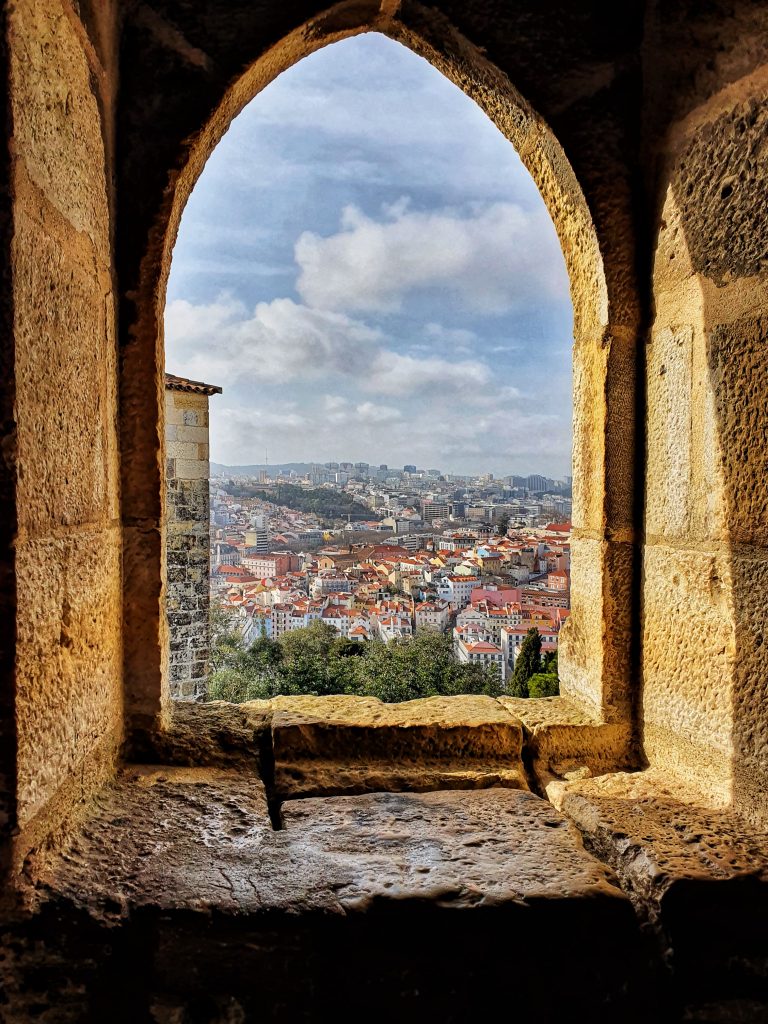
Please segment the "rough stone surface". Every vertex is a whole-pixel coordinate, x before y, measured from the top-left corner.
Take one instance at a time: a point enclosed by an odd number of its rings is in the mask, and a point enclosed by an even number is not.
[[[275,794],[280,798],[387,790],[415,790],[481,788],[492,786],[528,788],[521,760],[522,732],[520,724],[491,697],[429,698],[388,705],[375,698],[343,697],[273,698],[272,731]]]
[[[12,57],[14,140],[32,181],[75,230],[88,236],[105,260],[109,259],[108,201],[105,178],[106,166],[100,114],[90,80],[91,70],[75,24],[68,18],[65,3],[24,1],[14,4]],[[72,174],[73,166],[78,166],[80,174]]]
[[[206,767],[202,768],[136,766],[124,769],[116,782],[97,797],[90,816],[63,855],[56,878],[61,878],[61,892],[79,906],[94,905],[108,915],[127,913],[135,907],[150,905],[160,909],[214,907],[228,910],[237,909],[241,901],[234,890],[237,885],[246,894],[250,888],[249,876],[259,861],[259,851],[266,835],[272,833],[263,785],[255,773]]]
[[[502,697],[498,700],[508,711],[522,722],[526,757],[530,758],[539,786],[550,772],[566,778],[575,772],[579,775],[598,775],[632,766],[637,760],[630,724],[607,724],[568,697],[532,699]]]
[[[14,378],[12,412],[1,428],[3,472],[11,473],[14,514],[15,604],[7,610],[15,621],[16,658],[1,687],[14,696],[12,737],[3,737],[14,758],[12,809],[0,828],[10,831],[12,851],[0,850],[0,865],[20,861],[27,847],[40,840],[114,771],[122,735],[121,554],[117,428],[117,359],[107,114],[108,102],[82,27],[68,2],[21,0],[3,14],[3,68],[8,90],[10,173],[3,187],[12,197],[10,245],[5,252],[4,309],[12,309],[13,359],[3,366],[3,380]]]
[[[747,102],[733,107],[699,129],[693,136],[676,169],[677,184],[694,270],[721,284],[735,278],[747,278],[765,271],[768,261],[760,233],[755,230],[756,219],[763,214],[755,200],[755,191],[768,173],[768,113],[758,97],[751,97]]]
[[[646,548],[644,555],[645,600],[643,618],[643,705],[642,734],[644,749],[651,763],[666,767],[685,779],[696,780],[714,797],[726,803],[730,795],[730,768],[728,760],[731,747],[732,719],[732,695],[729,682],[736,652],[733,613],[730,598],[728,558],[722,553],[691,550],[657,544]],[[704,661],[701,657],[702,649],[708,653]]]
[[[723,454],[722,474],[729,536],[732,542],[768,548],[768,502],[765,497],[764,483],[768,472],[768,444],[758,442],[759,438],[768,441],[768,409],[764,400],[768,387],[768,315],[742,318],[734,323],[716,325],[710,333],[708,354],[718,438]],[[768,139],[764,147],[768,155]]]
[[[260,765],[262,776],[271,770],[270,725],[271,721],[271,702],[264,700],[235,705],[224,702],[207,702],[203,704],[176,702],[171,706],[169,719],[164,728],[135,737],[130,753],[133,760],[178,766],[241,767]],[[265,756],[268,764],[262,763]]]
[[[540,1020],[555,1022],[567,1011],[572,1019],[641,1020],[643,1003],[634,964],[638,937],[632,908],[607,869],[584,851],[577,830],[547,802],[526,792],[500,789],[469,793],[381,794],[290,802],[281,832],[269,829],[262,789],[255,777],[214,769],[135,767],[98,798],[94,812],[62,855],[41,870],[39,919],[56,914],[59,950],[77,938],[93,959],[80,965],[90,981],[86,993],[77,988],[78,964],[56,965],[65,1003],[97,1017],[99,1004],[142,1020],[149,1007],[166,1007],[160,1020],[187,1019],[200,1000],[232,1000],[246,1019],[283,1020],[354,1019],[377,993],[374,1013],[398,1012],[398,1019],[463,1021],[476,1011],[489,1012],[508,989],[510,960],[516,966],[516,999],[524,1006],[537,1006]],[[571,945],[560,986],[544,984],[549,967],[541,952],[553,934],[568,934]],[[35,965],[31,936],[20,928],[13,948],[18,972]],[[599,959],[590,952],[608,933],[612,940]],[[343,968],[344,998],[339,1004],[340,964]],[[30,974],[31,991],[46,979]]]
[[[210,623],[210,515],[208,443],[208,394],[188,394],[168,387],[166,391],[166,599],[169,639],[169,682],[171,698],[205,700],[209,675]],[[184,423],[185,416],[207,426],[193,428],[204,432],[204,443],[176,440],[179,422]]]
[[[17,653],[20,676],[18,694],[18,812],[20,824],[25,825],[55,796],[59,787],[71,778],[79,780],[90,750],[111,743],[111,762],[117,757],[117,741],[122,727],[118,688],[121,666],[120,638],[113,625],[120,612],[119,566],[120,552],[118,531],[106,535],[97,529],[80,531],[76,537],[51,538],[25,544],[18,553],[19,591],[28,613],[19,630]]]
[[[634,774],[621,773],[549,786],[550,798],[578,825],[590,850],[616,870],[623,886],[654,933],[667,970],[673,973],[675,989],[684,1003],[713,1002],[720,1006],[720,1020],[740,1019],[729,1015],[729,1005],[743,1000],[759,1002],[763,1014],[768,1006],[768,933],[764,927],[768,908],[768,833],[753,831],[744,820],[731,812],[701,807],[696,790],[689,789],[682,800],[680,785],[671,785],[663,772],[653,770]]]

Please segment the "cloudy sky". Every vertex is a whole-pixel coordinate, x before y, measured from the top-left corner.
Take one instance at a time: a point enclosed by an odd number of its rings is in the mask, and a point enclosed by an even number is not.
[[[260,93],[235,121],[211,157],[186,207],[173,258],[165,320],[168,371],[221,385],[225,393],[211,399],[211,458],[227,464],[261,463],[268,448],[270,463],[345,460],[439,468],[445,472],[544,473],[557,477],[570,473],[572,313],[563,259],[552,223],[533,183],[510,144],[475,105],[425,61],[383,36],[370,34],[339,42],[303,60]]]

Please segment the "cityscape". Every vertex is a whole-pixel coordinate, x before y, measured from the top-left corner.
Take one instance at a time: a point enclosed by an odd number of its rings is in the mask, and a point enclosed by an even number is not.
[[[211,602],[239,632],[246,647],[261,638],[273,640],[320,622],[350,643],[406,641],[422,633],[438,633],[450,637],[454,661],[495,670],[502,691],[506,689],[528,632],[537,630],[542,658],[556,655],[559,633],[570,611],[571,479],[553,480],[539,474],[498,478],[489,473],[465,477],[407,464],[398,469],[388,465],[334,461],[281,466],[211,467]]]

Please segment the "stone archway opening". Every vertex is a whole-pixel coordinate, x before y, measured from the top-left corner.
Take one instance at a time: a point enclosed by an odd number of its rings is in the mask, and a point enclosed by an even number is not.
[[[372,656],[378,641],[412,637],[413,672],[395,659],[363,668],[363,660],[318,663],[316,692],[378,694],[391,702],[441,692],[529,693],[526,683],[513,682],[515,658],[532,627],[543,641],[542,669],[551,663],[569,607],[569,531],[544,530],[553,520],[570,523],[571,342],[573,313],[561,247],[536,186],[507,139],[478,107],[429,63],[382,34],[370,33],[335,43],[300,62],[265,89],[239,115],[215,150],[188,201],[174,253],[165,319],[167,369],[184,374],[188,384],[167,376],[166,429],[168,581],[171,693],[183,697],[206,695],[204,581],[200,578],[208,540],[189,516],[209,517],[199,454],[207,462],[207,437],[187,416],[209,422],[203,380],[225,385],[225,394],[210,406],[229,454],[212,455],[218,463],[253,465],[271,450],[273,464],[212,474],[211,597],[220,629],[209,696],[233,700],[304,691],[289,673],[275,680],[276,644],[261,675],[245,672],[233,636],[247,647],[263,633],[263,646],[298,628],[290,643],[325,625]],[[303,538],[293,537],[290,511],[266,500],[294,492],[300,480],[318,501],[331,484],[370,528],[362,539],[351,514],[342,532],[330,514],[299,523]],[[444,680],[417,676],[416,651],[427,629],[444,635],[428,653],[433,662],[446,660]],[[534,694],[557,692],[555,672],[535,681]],[[238,233],[233,255],[222,247],[227,222]],[[371,691],[359,675],[379,681]]]
[[[137,315],[129,334],[134,339],[123,355],[123,373],[129,373],[131,396],[141,387],[158,398],[157,419],[161,422],[163,342],[162,317],[172,250],[184,206],[209,156],[235,116],[271,80],[303,57],[333,42],[367,31],[380,31],[418,53],[473,99],[514,147],[533,178],[555,225],[568,271],[574,314],[574,529],[572,545],[573,609],[561,646],[560,673],[564,701],[554,724],[571,722],[574,700],[587,716],[581,723],[611,733],[611,763],[628,760],[632,744],[631,636],[634,608],[634,421],[636,317],[626,273],[618,254],[606,263],[592,216],[569,162],[550,129],[500,72],[440,18],[410,7],[408,18],[340,6],[332,17],[323,17],[275,45],[235,81],[203,126],[190,136],[180,165],[164,195],[141,266],[140,285],[132,296]],[[169,692],[166,667],[165,572],[162,529],[155,539],[143,528],[126,534],[126,555],[139,560],[147,571],[139,599],[133,593],[135,578],[126,578],[126,676],[131,680],[127,699],[129,714],[139,732],[167,720]],[[157,511],[157,525],[164,523],[160,445],[152,459],[154,436],[151,432],[139,445],[126,436],[123,481],[129,506],[133,497]],[[131,613],[138,601],[147,613],[137,622]],[[143,460],[145,472],[138,481],[135,471]],[[127,434],[144,428],[128,422]],[[133,633],[141,633],[141,643],[130,641]]]

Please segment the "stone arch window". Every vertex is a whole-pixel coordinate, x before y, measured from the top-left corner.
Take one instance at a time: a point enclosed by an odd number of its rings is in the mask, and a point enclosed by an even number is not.
[[[637,318],[626,284],[628,257],[619,238],[602,237],[573,167],[548,125],[509,80],[441,18],[413,7],[408,13],[341,5],[334,14],[313,21],[287,36],[259,58],[212,102],[212,96],[203,97],[175,154],[176,164],[169,181],[145,210],[147,237],[136,236],[141,259],[130,267],[127,279],[136,281],[124,311],[130,343],[123,348],[123,408],[155,394],[155,420],[124,425],[123,491],[127,507],[145,512],[128,518],[125,557],[134,570],[126,575],[126,677],[131,680],[127,703],[135,729],[151,728],[167,714],[169,689],[164,667],[165,651],[162,471],[161,408],[163,351],[162,316],[172,248],[184,205],[208,157],[235,115],[276,75],[314,50],[356,33],[373,30],[384,33],[424,57],[476,101],[516,149],[538,187],[558,232],[569,274],[574,312],[574,465],[573,610],[561,647],[562,692],[587,710],[591,723],[615,726],[628,744],[631,732],[630,651],[634,525],[635,337]],[[137,619],[132,613],[141,606],[145,613]],[[597,211],[604,222],[608,210]]]
[[[299,570],[305,537],[287,554],[281,537],[271,541],[262,512],[251,524],[206,495],[209,408],[213,460],[229,464],[261,462],[269,450],[271,481],[275,463],[321,461],[306,472],[316,486],[338,473],[373,490],[408,490],[411,504],[442,531],[461,482],[431,469],[421,481],[400,477],[399,471],[440,465],[445,473],[520,473],[534,491],[547,488],[547,477],[570,476],[572,371],[570,354],[573,314],[560,243],[533,181],[512,147],[471,100],[421,57],[381,33],[367,33],[332,44],[299,62],[260,92],[235,120],[212,154],[185,207],[173,255],[165,311],[166,380],[167,566],[171,696],[185,698],[223,695],[208,666],[208,524],[210,520],[211,605],[218,612],[239,577],[284,576]],[[265,616],[231,592],[230,616],[249,643],[265,625],[272,639],[285,631],[284,615]],[[308,607],[289,619],[294,629],[320,617],[346,636],[352,620]],[[336,536],[330,544],[410,543],[370,531]],[[344,575],[340,586],[320,577],[313,582],[312,599],[351,589]],[[391,630],[357,609],[366,636],[389,635]],[[476,581],[473,577],[446,598],[465,606]],[[411,609],[388,626],[410,632]],[[303,581],[296,579],[287,603],[302,602]],[[500,652],[471,655],[472,662],[502,661]],[[226,535],[240,531],[243,549],[226,544]],[[499,572],[498,558],[482,564],[484,573]],[[198,381],[223,383],[223,398],[208,398],[220,389]],[[212,491],[227,485],[212,472]],[[226,695],[237,700],[231,673]],[[443,495],[423,504],[433,487]],[[230,584],[222,576],[234,561]],[[382,518],[369,512],[352,519]],[[179,380],[168,369],[196,380]]]

